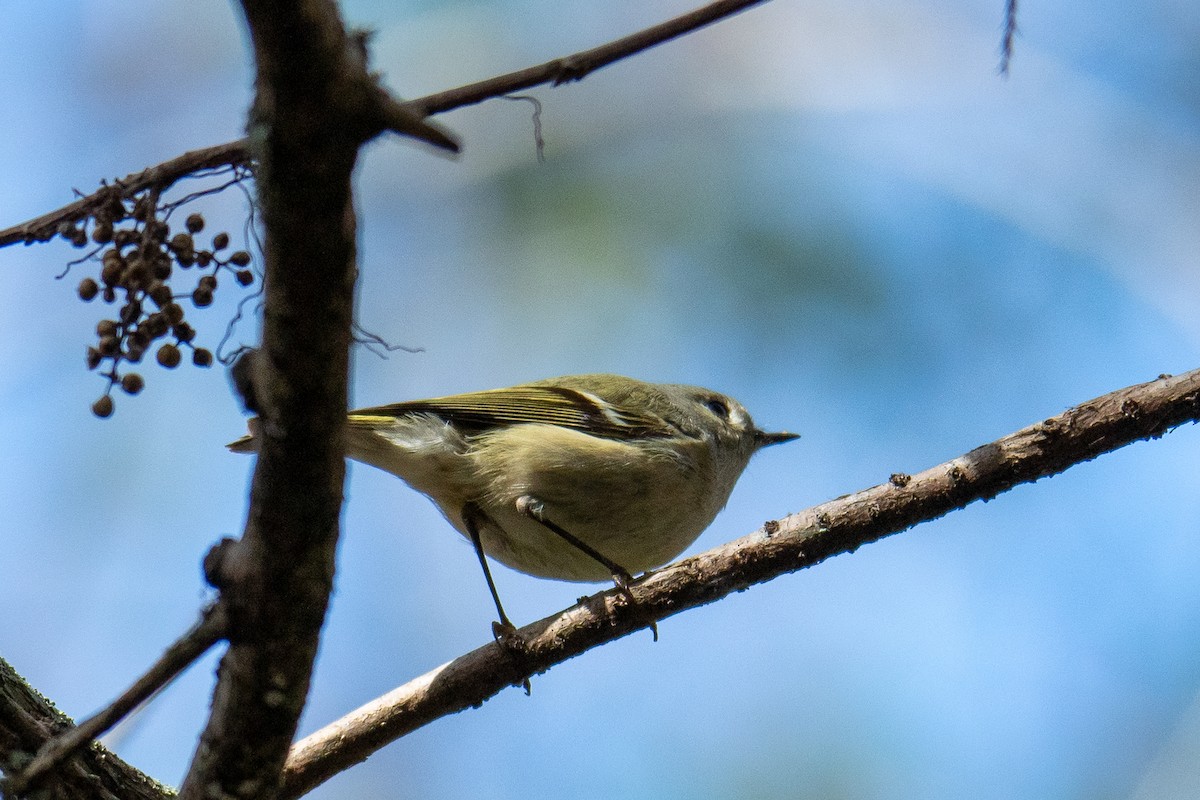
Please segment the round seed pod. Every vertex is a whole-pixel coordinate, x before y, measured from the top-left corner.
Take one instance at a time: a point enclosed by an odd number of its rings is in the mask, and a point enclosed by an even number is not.
[[[110,395],[104,395],[93,403],[92,410],[97,417],[104,418],[110,417],[114,410],[114,403]]]
[[[99,285],[92,277],[86,277],[80,283],[77,289],[78,294],[81,299],[85,301],[92,301],[99,293]]]
[[[159,364],[164,367],[170,369],[177,367],[181,360],[181,354],[177,346],[173,344],[164,344],[158,350],[156,354],[156,358]]]
[[[144,380],[140,374],[136,373],[126,373],[121,380],[121,387],[127,394],[134,395],[138,394],[144,387]]]

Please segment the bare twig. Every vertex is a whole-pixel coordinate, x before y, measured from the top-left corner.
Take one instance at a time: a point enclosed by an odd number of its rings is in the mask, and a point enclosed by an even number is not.
[[[149,188],[157,188],[161,193],[182,178],[199,171],[227,166],[248,166],[250,162],[244,139],[212,147],[190,151],[170,160],[130,175],[68,205],[21,224],[0,231],[0,247],[18,243],[29,244],[48,240],[54,236],[60,224],[77,222],[92,215],[113,197],[114,193],[121,198],[128,198]]]
[[[503,95],[503,99],[514,101],[521,101],[530,103],[533,109],[531,120],[533,128],[536,155],[539,163],[545,163],[545,142],[542,127],[542,103],[536,98],[530,95]]]
[[[417,108],[396,99],[380,87],[377,96],[376,109],[378,113],[377,123],[381,132],[385,130],[418,139],[450,153],[458,153],[461,147],[454,137],[440,126],[425,119],[427,115]]]
[[[411,354],[416,354],[426,352],[424,347],[396,344],[392,344],[377,334],[366,330],[355,321],[353,328],[354,343],[362,345],[380,358],[387,358],[387,353],[399,351]]]
[[[543,64],[405,102],[397,102],[389,98],[380,103],[380,127],[413,134],[415,120],[546,83],[556,85],[581,79],[593,71],[762,3],[767,0],[719,0],[688,13],[606,44]],[[193,151],[130,176],[68,205],[21,224],[0,231],[0,246],[50,240],[63,223],[76,223],[88,217],[116,191],[126,198],[152,185],[164,191],[183,177],[195,171],[225,165],[249,165],[248,140],[241,140]],[[456,143],[437,127],[425,124],[422,138],[444,148]]]
[[[1008,77],[1014,50],[1014,41],[1018,32],[1017,16],[1018,0],[1006,0],[1005,7],[1001,45],[1000,62],[998,69],[1000,76]]]
[[[569,609],[520,629],[527,651],[519,662],[495,643],[488,644],[398,688],[298,742],[289,755],[282,798],[296,798],[387,744],[435,719],[479,704],[503,690],[589,649],[687,609],[709,603],[750,586],[812,565],[1005,491],[1021,483],[1032,482],[1138,440],[1154,438],[1183,423],[1200,419],[1200,370],[1126,388],[1095,399],[915,475],[893,474],[888,482],[766,524],[758,532],[650,573],[630,587],[635,603],[628,603],[624,592],[614,589],[585,599]]]
[[[28,766],[7,782],[6,789],[16,795],[24,794],[38,785],[39,781],[84,746],[104,733],[148,699],[164,688],[222,637],[225,625],[224,615],[216,603],[206,608],[198,622],[167,649],[155,664],[127,690],[107,707],[86,720],[45,742]]]
[[[598,69],[733,15],[767,0],[719,0],[654,26],[588,50],[500,76],[413,100],[407,103],[431,114],[435,114],[548,83],[557,85],[580,80]]]

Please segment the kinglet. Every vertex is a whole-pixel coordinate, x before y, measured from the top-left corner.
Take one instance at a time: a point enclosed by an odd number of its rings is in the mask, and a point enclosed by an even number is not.
[[[762,447],[796,439],[796,434],[759,431],[742,405],[729,397],[700,387],[648,383],[617,375],[593,374],[560,377],[506,388],[355,410],[348,417],[347,456],[393,474],[432,499],[450,523],[473,543],[503,624],[511,626],[500,603],[485,555],[529,575],[571,581],[613,580],[625,587],[631,576],[667,563],[692,543],[721,510],[752,455]],[[256,452],[260,425],[251,419],[250,434],[228,445],[235,452]]]

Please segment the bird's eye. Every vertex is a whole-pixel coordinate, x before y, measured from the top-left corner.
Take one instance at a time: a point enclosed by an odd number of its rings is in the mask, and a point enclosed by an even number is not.
[[[704,405],[716,416],[723,420],[727,420],[729,416],[729,409],[727,404],[722,400],[718,398],[709,398],[704,401]]]

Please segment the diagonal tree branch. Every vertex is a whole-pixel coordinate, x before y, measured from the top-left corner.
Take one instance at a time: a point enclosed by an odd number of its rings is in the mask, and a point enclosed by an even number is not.
[[[593,71],[720,20],[768,0],[719,0],[693,11],[609,43],[532,67],[394,105],[387,110],[394,120],[407,116],[409,124],[426,116],[447,111],[546,83],[554,85],[580,80]],[[92,215],[116,194],[128,198],[150,187],[164,191],[180,179],[201,170],[230,165],[243,166],[251,163],[247,139],[193,151],[126,177],[70,204],[15,226],[0,230],[0,247],[46,241],[52,238],[63,224],[74,224]],[[395,122],[392,128],[403,129],[403,122]]]
[[[548,83],[554,86],[581,80],[594,71],[762,3],[767,0],[720,0],[654,26],[588,50],[552,60],[543,64],[420,98],[407,103],[429,114],[440,113],[543,84]]]
[[[100,711],[77,725],[65,728],[62,732],[40,744],[32,761],[4,785],[5,792],[23,796],[40,781],[94,739],[100,737],[120,721],[156,695],[223,637],[225,626],[223,609],[214,603],[203,611],[199,621],[167,649],[154,665],[117,699]]]
[[[888,482],[764,525],[758,532],[654,572],[631,587],[638,606],[631,608],[622,592],[606,591],[519,631],[528,644],[528,660],[516,664],[510,653],[490,643],[386,694],[297,743],[288,755],[281,797],[296,798],[389,743],[435,719],[477,705],[502,690],[596,646],[631,633],[646,624],[716,600],[754,584],[798,570],[998,494],[1021,483],[1035,481],[1134,442],[1160,436],[1183,423],[1200,421],[1200,369],[1109,393],[915,475],[893,474]],[[27,686],[0,660],[0,753],[32,752],[70,722]],[[112,786],[112,796],[162,799],[170,792],[95,746],[60,768],[55,789],[77,797],[100,781]]]
[[[25,682],[5,660],[0,661],[0,771],[11,774],[26,765],[21,760],[26,759],[57,733],[70,729],[71,721]],[[57,770],[54,786],[31,796],[53,800],[72,798],[94,798],[130,800],[169,800],[172,796],[171,791],[131,766],[97,743],[85,749]],[[15,797],[19,794],[0,781],[0,789],[5,797]]]
[[[388,693],[296,743],[285,766],[282,798],[296,798],[387,744],[433,720],[478,705],[504,689],[601,644],[623,637],[647,624],[717,600],[748,587],[816,564],[981,500],[987,500],[1019,484],[1035,481],[1139,440],[1156,438],[1182,423],[1200,421],[1200,369],[1111,392],[915,475],[893,474],[888,482],[765,524],[760,531],[655,571],[631,586],[635,606],[618,589],[597,594],[564,611],[523,627],[519,632],[529,649],[520,663],[496,643],[485,645]]]
[[[211,147],[190,151],[160,164],[130,175],[60,208],[23,223],[0,231],[0,247],[19,243],[30,244],[49,240],[56,234],[60,225],[76,223],[93,215],[114,198],[128,198],[151,188],[164,191],[182,178],[200,171],[228,166],[249,166],[250,159],[244,139]]]

